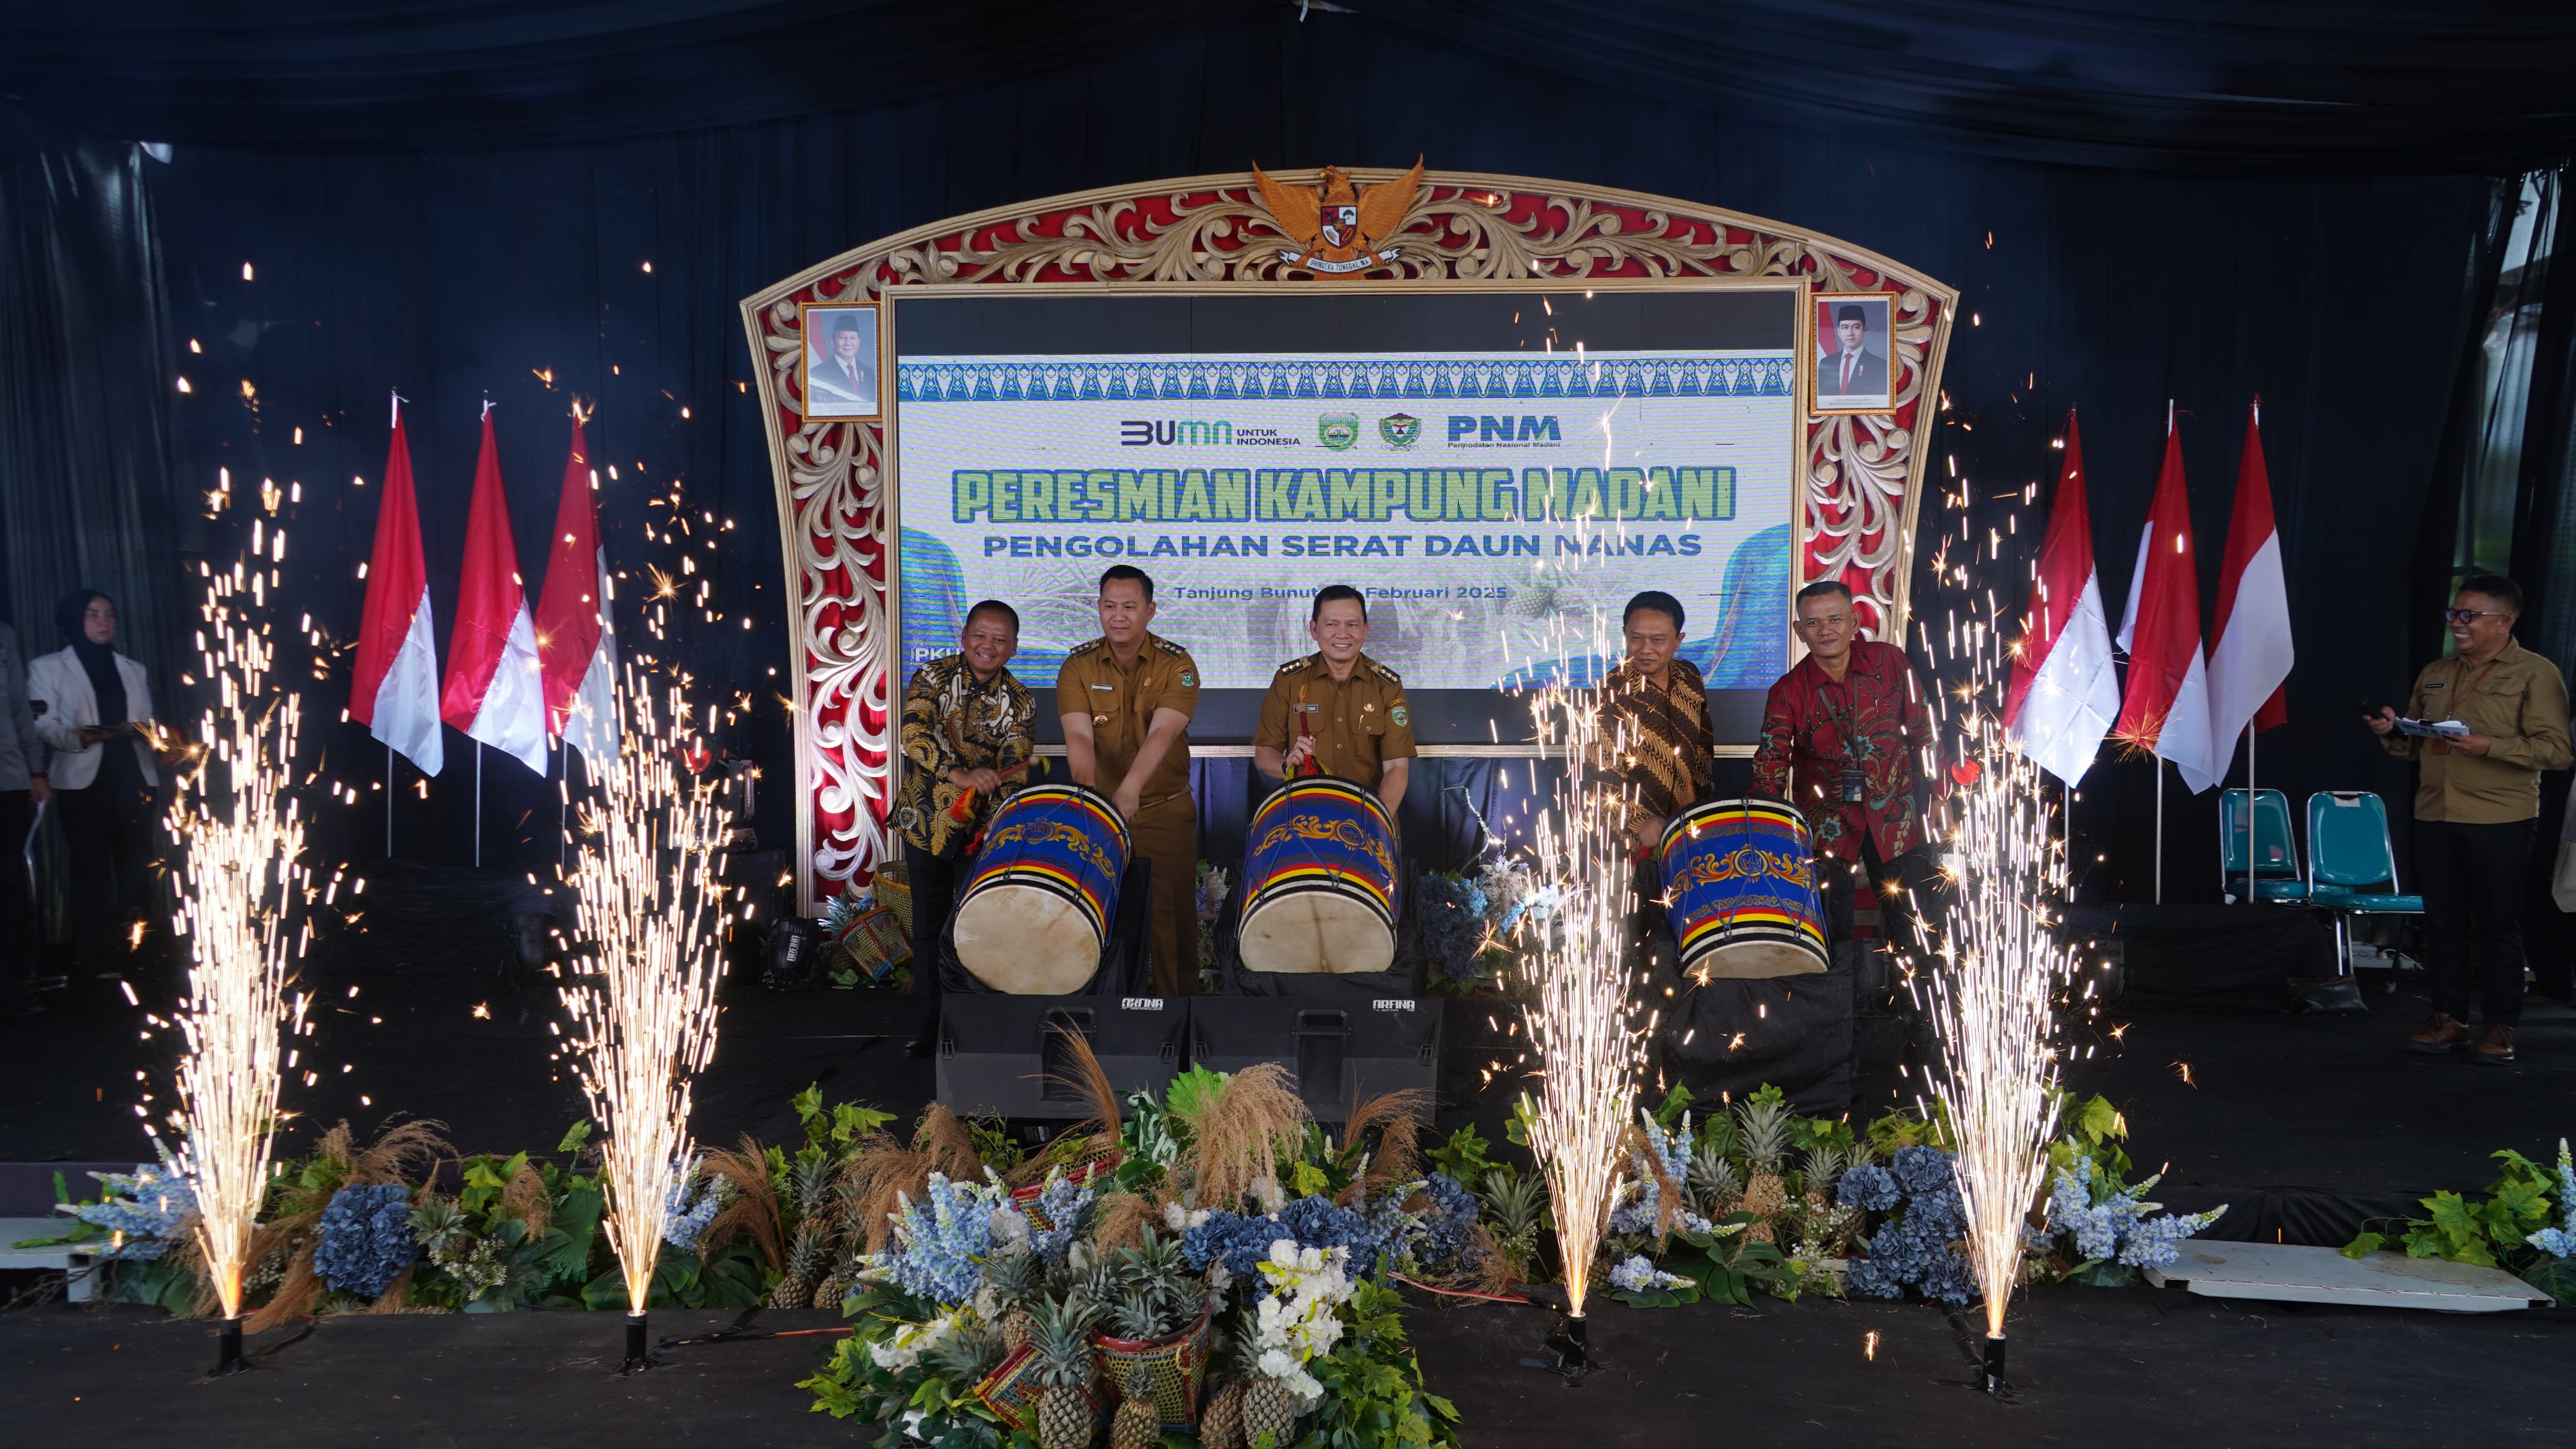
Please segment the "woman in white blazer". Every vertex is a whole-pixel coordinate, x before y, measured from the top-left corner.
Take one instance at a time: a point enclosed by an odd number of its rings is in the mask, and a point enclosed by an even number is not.
[[[160,783],[147,732],[153,705],[142,665],[112,649],[118,617],[111,599],[93,589],[69,594],[56,609],[56,621],[69,644],[63,650],[34,659],[29,666],[28,691],[50,757],[49,776],[70,847],[77,949],[84,965],[95,972],[116,973],[128,952],[127,922],[147,908],[158,815],[153,793]]]

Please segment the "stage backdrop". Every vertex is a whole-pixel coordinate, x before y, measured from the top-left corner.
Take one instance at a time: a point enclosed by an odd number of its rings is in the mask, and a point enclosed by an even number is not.
[[[801,903],[809,910],[884,854],[900,689],[911,664],[952,647],[966,605],[989,594],[1014,602],[1026,620],[1015,674],[1044,690],[1066,649],[1093,635],[1088,599],[1106,563],[1132,559],[1158,579],[1158,631],[1190,647],[1209,677],[1193,742],[1200,754],[1245,754],[1259,692],[1280,660],[1305,652],[1305,599],[1324,582],[1354,582],[1372,595],[1372,654],[1406,673],[1428,754],[1529,754],[1526,719],[1505,692],[1534,673],[1591,676],[1609,661],[1599,622],[1638,588],[1673,590],[1690,610],[1691,655],[1711,677],[1722,753],[1750,750],[1763,689],[1790,659],[1789,595],[1813,578],[1844,579],[1876,637],[1902,631],[1922,466],[1916,431],[1937,383],[1956,298],[1951,288],[1834,238],[1682,201],[1531,179],[1416,169],[1180,179],[1060,197],[937,223],[851,251],[765,289],[742,304],[771,442],[793,619]],[[1574,551],[1601,557],[1576,591],[1529,589],[1530,563]]]

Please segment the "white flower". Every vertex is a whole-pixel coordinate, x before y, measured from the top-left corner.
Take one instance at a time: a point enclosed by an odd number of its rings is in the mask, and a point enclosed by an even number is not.
[[[995,1256],[1009,1256],[1029,1250],[1032,1238],[1032,1227],[1027,1217],[1014,1207],[1004,1206],[996,1209],[990,1217],[989,1226]]]
[[[1281,1349],[1274,1348],[1263,1351],[1256,1364],[1262,1372],[1274,1378],[1287,1379],[1301,1371],[1296,1361]]]
[[[1185,1209],[1179,1202],[1167,1202],[1164,1213],[1166,1227],[1174,1231],[1183,1231],[1203,1225],[1211,1216],[1212,1210],[1203,1208],[1195,1210]]]
[[[1265,1214],[1276,1214],[1284,1207],[1286,1200],[1284,1192],[1274,1176],[1262,1175],[1251,1184],[1251,1191]]]

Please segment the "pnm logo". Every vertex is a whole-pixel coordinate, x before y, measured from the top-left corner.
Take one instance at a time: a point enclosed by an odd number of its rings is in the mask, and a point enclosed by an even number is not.
[[[1233,442],[1233,431],[1230,421],[1158,421],[1131,419],[1120,422],[1120,444],[1127,447],[1166,446],[1230,446]]]
[[[1401,413],[1379,419],[1380,435],[1390,447],[1401,450],[1411,448],[1418,442],[1422,428],[1422,419]]]
[[[1334,451],[1347,451],[1356,445],[1359,435],[1359,420],[1356,414],[1323,414],[1319,419],[1319,440],[1326,449]]]
[[[1559,421],[1556,415],[1520,415],[1516,420],[1510,416],[1448,415],[1447,420],[1447,441],[1452,445],[1476,445],[1562,441]]]

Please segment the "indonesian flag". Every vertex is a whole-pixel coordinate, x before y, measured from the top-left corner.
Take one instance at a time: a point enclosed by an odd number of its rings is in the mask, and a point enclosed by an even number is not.
[[[542,776],[547,771],[547,736],[537,640],[518,567],[488,403],[484,412],[442,711],[444,719],[481,743],[496,747]]]
[[[595,474],[589,466],[581,419],[576,415],[543,589],[535,617],[543,673],[547,728],[595,762],[611,758],[618,746],[615,688],[617,662],[610,611],[612,600],[603,550],[599,542],[594,498]]]
[[[2219,772],[2211,745],[2208,687],[2203,656],[2189,506],[2177,432],[2169,416],[2167,447],[2141,545],[2139,574],[2134,578],[2122,637],[2132,641],[2126,696],[2114,732],[2122,741],[2174,763],[2193,794],[2214,786]]]
[[[2074,413],[2069,412],[2064,461],[2038,563],[2025,629],[2016,653],[2004,711],[2005,724],[2026,755],[2071,787],[2081,782],[2120,709],[2118,682],[2093,550],[2079,436]]]
[[[2266,729],[2287,722],[2283,684],[2293,665],[2294,653],[2283,566],[2259,432],[2259,397],[2250,411],[2218,594],[2210,666],[2212,738],[2226,758],[2232,757],[2235,738],[2248,728]]]
[[[409,452],[396,398],[382,498],[370,557],[349,712],[351,718],[369,726],[372,736],[409,759],[426,774],[436,775],[444,766],[432,617]]]

